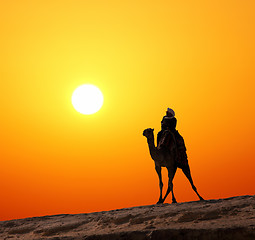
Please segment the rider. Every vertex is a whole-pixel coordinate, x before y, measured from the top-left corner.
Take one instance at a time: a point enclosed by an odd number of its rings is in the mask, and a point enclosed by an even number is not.
[[[157,139],[157,145],[159,145],[159,142],[161,138],[164,131],[167,130],[171,130],[169,131],[174,132],[176,127],[177,121],[177,119],[175,117],[175,112],[170,108],[168,108],[166,112],[166,114],[163,118],[161,122],[161,130],[162,131],[158,132]]]
[[[176,129],[177,120],[175,117],[175,113],[173,109],[169,108],[167,108],[166,114],[163,118],[161,122],[161,130],[162,131],[158,132],[157,139],[157,147],[168,144],[166,140],[168,138],[162,138],[166,130],[170,131],[174,135],[177,147],[177,162],[179,166],[186,165],[188,162],[187,158],[186,149],[183,137],[180,134]]]

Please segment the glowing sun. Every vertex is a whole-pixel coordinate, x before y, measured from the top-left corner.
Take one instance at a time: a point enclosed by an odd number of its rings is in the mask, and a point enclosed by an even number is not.
[[[99,111],[103,104],[103,95],[99,88],[93,85],[89,84],[84,84],[75,89],[75,90],[72,95],[72,103],[74,108],[79,112],[87,115],[95,113]]]

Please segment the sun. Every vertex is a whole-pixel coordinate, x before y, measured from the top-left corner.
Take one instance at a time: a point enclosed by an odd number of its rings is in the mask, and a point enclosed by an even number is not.
[[[95,113],[99,111],[103,104],[103,99],[104,101],[103,95],[99,88],[93,85],[89,84],[84,84],[75,89],[72,95],[72,102],[74,109],[80,113],[88,115]]]

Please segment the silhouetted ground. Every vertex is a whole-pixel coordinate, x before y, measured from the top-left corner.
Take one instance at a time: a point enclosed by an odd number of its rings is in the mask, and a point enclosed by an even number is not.
[[[243,239],[248,240],[250,239],[255,240],[255,195],[253,196],[241,196],[224,199],[191,202],[172,204],[152,205],[121,209],[103,212],[98,212],[86,214],[77,214],[73,215],[69,214],[29,218],[16,220],[4,221],[0,222],[0,239],[50,239],[54,240],[61,239],[67,240],[76,239],[92,240],[96,239],[105,240],[147,240],[170,239],[177,240],[181,239],[190,240],[212,240],[217,239],[224,240]]]

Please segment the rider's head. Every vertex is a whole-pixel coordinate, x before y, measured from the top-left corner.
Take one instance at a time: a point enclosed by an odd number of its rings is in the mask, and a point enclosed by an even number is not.
[[[166,115],[169,117],[174,117],[175,115],[175,113],[173,109],[169,108],[167,108]]]

